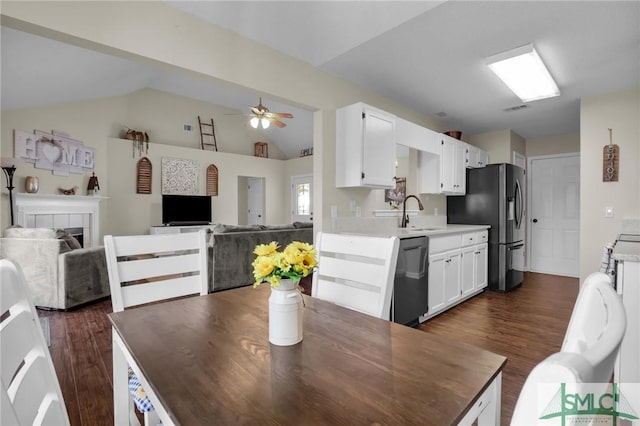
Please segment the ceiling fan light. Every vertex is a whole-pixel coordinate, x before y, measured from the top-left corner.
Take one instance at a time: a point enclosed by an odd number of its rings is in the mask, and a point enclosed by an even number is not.
[[[263,129],[265,129],[269,128],[270,124],[269,120],[267,118],[263,118],[260,120],[262,125]]]
[[[258,127],[259,123],[259,119],[256,117],[252,117],[250,120],[250,124],[254,129]]]
[[[523,102],[527,102],[557,96],[560,94],[558,87],[531,43],[487,58],[487,65]]]

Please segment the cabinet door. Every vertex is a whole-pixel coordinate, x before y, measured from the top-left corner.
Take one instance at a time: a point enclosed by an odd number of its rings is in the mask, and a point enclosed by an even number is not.
[[[488,286],[488,244],[477,245],[474,253],[475,257],[475,289],[482,289]]]
[[[460,272],[461,250],[454,250],[456,251],[447,252],[444,264],[445,288],[445,304],[449,305],[454,303],[460,299]]]
[[[440,162],[441,166],[440,165],[441,183],[440,181],[441,192],[447,193],[451,193],[455,191],[454,184],[456,145],[455,141],[451,138],[442,135],[441,143],[442,147]]]
[[[476,267],[475,263],[477,258],[476,253],[477,251],[475,246],[470,246],[462,249],[461,258],[461,297],[466,297],[475,290],[476,286],[475,280],[476,274]]]
[[[478,156],[477,163],[478,167],[486,167],[486,166],[489,162],[489,155],[487,151],[480,149],[478,151]]]
[[[453,185],[453,192],[457,194],[465,194],[466,190],[466,168],[467,148],[467,144],[463,142],[457,141],[455,144],[455,153],[453,169],[454,178]]]
[[[469,168],[475,168],[479,167],[478,163],[479,157],[479,148],[476,147],[472,145],[468,145],[467,148],[467,153],[466,157],[467,157],[466,167]]]
[[[445,254],[440,254],[438,255],[429,256],[428,283],[429,288],[428,295],[428,314],[431,315],[445,308]]]
[[[391,115],[386,114],[380,111],[364,108],[363,139],[363,152],[362,183],[365,185],[394,187],[396,145],[395,136],[395,118]]]

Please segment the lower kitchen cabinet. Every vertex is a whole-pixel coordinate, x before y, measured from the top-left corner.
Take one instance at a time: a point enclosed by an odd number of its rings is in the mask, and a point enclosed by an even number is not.
[[[428,295],[429,299],[428,303],[429,309],[427,313],[421,320],[426,320],[482,291],[488,285],[488,248],[487,239],[488,231],[430,237],[429,246]]]

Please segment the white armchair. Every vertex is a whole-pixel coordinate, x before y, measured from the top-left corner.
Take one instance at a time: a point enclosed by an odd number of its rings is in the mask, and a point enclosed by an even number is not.
[[[110,290],[105,256],[103,247],[72,249],[64,239],[58,237],[55,230],[47,228],[9,228],[4,231],[4,236],[0,240],[0,257],[9,259],[19,264],[23,271],[32,300],[37,307],[57,309],[66,309],[110,295]]]

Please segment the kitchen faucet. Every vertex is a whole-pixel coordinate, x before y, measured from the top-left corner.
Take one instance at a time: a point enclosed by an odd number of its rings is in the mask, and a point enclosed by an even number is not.
[[[406,227],[409,222],[409,218],[407,214],[406,213],[406,203],[409,198],[413,198],[417,200],[419,208],[419,210],[424,210],[424,209],[423,205],[418,197],[414,195],[409,195],[404,198],[403,203],[403,208],[402,217],[401,228],[406,228]]]

